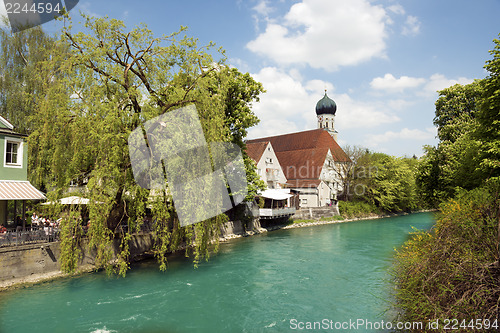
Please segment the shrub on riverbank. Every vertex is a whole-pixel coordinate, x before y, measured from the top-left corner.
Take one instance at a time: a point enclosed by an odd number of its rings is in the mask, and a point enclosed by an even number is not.
[[[339,211],[340,215],[347,219],[354,218],[358,218],[367,217],[375,215],[381,215],[382,211],[377,207],[373,204],[367,202],[361,201],[339,201],[338,203]]]
[[[444,331],[443,323],[445,319],[458,319],[458,327],[464,323],[468,326],[473,319],[481,319],[484,327],[484,320],[489,319],[491,324],[498,318],[500,302],[499,227],[500,182],[491,182],[487,186],[470,191],[461,191],[456,198],[441,204],[441,213],[432,232],[415,232],[398,252],[395,269],[397,306],[401,309],[400,320],[428,322],[439,319],[439,329]],[[465,330],[473,331],[472,326],[462,327]]]

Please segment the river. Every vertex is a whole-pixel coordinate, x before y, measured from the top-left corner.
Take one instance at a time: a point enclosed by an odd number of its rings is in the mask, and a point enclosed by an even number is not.
[[[103,273],[87,274],[72,278],[66,278],[0,294],[0,332],[247,332],[287,332],[316,323],[322,325],[318,331],[334,331],[349,322],[360,324],[355,331],[364,332],[375,331],[376,325],[393,317],[390,294],[391,284],[390,270],[395,251],[407,238],[413,227],[428,230],[434,222],[432,213],[420,213],[388,218],[275,231],[222,244],[219,253],[195,269],[189,258],[171,258],[167,272],[160,272],[154,262],[147,261],[133,267],[126,278],[108,277]]]

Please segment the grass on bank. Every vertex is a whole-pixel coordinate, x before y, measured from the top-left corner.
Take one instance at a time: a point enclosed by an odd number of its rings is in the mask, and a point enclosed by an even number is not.
[[[400,320],[428,322],[439,319],[442,324],[445,319],[457,319],[460,324],[468,323],[473,319],[489,320],[490,328],[481,331],[497,331],[491,326],[499,316],[500,293],[499,239],[500,215],[500,186],[497,182],[468,192],[463,191],[454,199],[441,205],[441,213],[434,228],[429,232],[416,231],[397,253],[395,269],[397,306],[400,310]],[[473,327],[463,328],[467,331],[474,331]],[[440,330],[444,331],[444,327],[440,324]]]
[[[311,219],[295,219],[295,220],[291,218],[288,220],[288,224],[292,224],[309,223],[314,222],[317,220]]]
[[[321,221],[338,221],[346,219],[342,216],[330,216],[328,217],[322,217],[318,220]]]

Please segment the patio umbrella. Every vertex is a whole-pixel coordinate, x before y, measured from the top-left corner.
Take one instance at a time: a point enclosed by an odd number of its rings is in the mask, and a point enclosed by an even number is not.
[[[86,205],[88,204],[90,200],[86,198],[75,196],[72,196],[64,198],[58,200],[60,204],[67,205]],[[53,202],[44,202],[46,203],[42,203],[42,205],[50,205],[55,203]]]

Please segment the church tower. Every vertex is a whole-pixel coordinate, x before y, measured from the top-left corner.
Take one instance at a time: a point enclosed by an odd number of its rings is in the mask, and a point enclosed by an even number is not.
[[[336,142],[338,133],[335,129],[334,125],[335,123],[335,115],[337,107],[334,101],[328,97],[325,89],[325,94],[323,98],[318,101],[316,105],[316,111],[318,122],[318,128],[324,129],[328,131],[331,136],[332,136]]]

